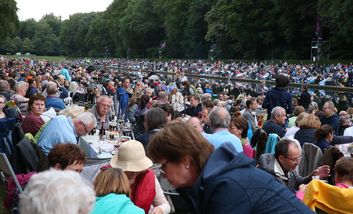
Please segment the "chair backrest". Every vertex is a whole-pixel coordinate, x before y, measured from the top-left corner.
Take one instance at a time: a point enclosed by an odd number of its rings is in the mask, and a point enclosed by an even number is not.
[[[278,142],[280,139],[280,138],[277,134],[273,133],[270,133],[268,136],[268,138],[266,144],[265,153],[269,153],[274,154],[275,152],[275,147]]]
[[[15,146],[15,165],[16,173],[27,173],[32,171],[36,171],[37,173],[38,169],[39,159],[34,149],[34,146],[30,140],[25,137]]]
[[[5,153],[0,153],[0,170],[7,175],[12,177],[12,178],[15,183],[17,188],[20,193],[23,192],[22,188],[19,183],[17,178],[9,161]]]
[[[322,158],[323,155],[320,148],[317,146],[311,143],[304,143],[302,149],[302,160],[299,165],[299,174],[302,176],[306,176],[308,175],[319,166],[319,163]]]

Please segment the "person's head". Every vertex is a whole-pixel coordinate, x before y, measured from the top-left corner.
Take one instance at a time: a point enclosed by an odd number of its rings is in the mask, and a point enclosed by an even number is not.
[[[103,95],[103,96],[98,97],[96,103],[96,107],[98,116],[102,117],[107,115],[110,111],[112,104],[112,99],[108,96]]]
[[[97,121],[94,115],[90,112],[84,112],[75,118],[73,121],[76,130],[76,134],[79,136],[83,136],[88,134],[91,130],[97,126]]]
[[[141,142],[134,140],[130,140],[121,144],[119,148],[119,152],[111,159],[110,164],[114,168],[119,168],[123,170],[127,176],[131,185],[134,183],[138,175],[139,175],[148,169],[153,165],[152,161],[147,157],[143,146]]]
[[[299,164],[301,159],[301,151],[297,144],[292,140],[290,139],[285,139],[287,138],[280,140],[275,147],[275,157],[280,164],[282,168],[285,172],[289,172],[294,170]]]
[[[2,111],[6,104],[6,97],[2,95],[0,95],[0,113]]]
[[[198,117],[199,117],[201,122],[203,123],[201,124],[207,124],[205,123],[209,124],[210,120],[209,122],[209,109],[205,107],[204,107],[200,113],[199,113]]]
[[[119,168],[109,168],[103,170],[99,173],[95,179],[94,184],[94,188],[97,197],[104,196],[111,193],[119,194],[123,194],[129,197],[130,193],[130,186],[129,181],[127,177],[123,171]]]
[[[10,85],[8,81],[4,80],[0,80],[0,91],[9,92],[11,88],[10,89]]]
[[[305,113],[304,113],[303,117],[298,124],[300,129],[319,129],[321,127],[321,123],[319,118],[313,114]]]
[[[189,101],[190,99],[190,104],[192,107],[196,107],[200,102],[200,96],[198,94],[194,94],[190,96]]]
[[[325,116],[326,117],[331,117],[335,111],[336,108],[335,107],[334,103],[331,101],[326,101],[322,109],[323,113]]]
[[[213,130],[215,130],[219,128],[228,128],[229,126],[230,120],[231,118],[229,112],[224,108],[220,107],[216,107],[209,113],[210,124]]]
[[[279,125],[284,125],[286,121],[287,117],[286,112],[284,108],[279,106],[277,106],[273,108],[271,112],[271,120],[275,122]]]
[[[353,185],[353,158],[351,157],[343,157],[338,160],[337,161],[334,168],[335,172],[335,183],[343,183],[347,184],[351,186]]]
[[[190,126],[194,127],[197,131],[201,132],[203,131],[202,126],[202,124],[200,120],[196,117],[193,117],[189,118],[187,122]]]
[[[14,87],[16,93],[21,95],[24,96],[25,96],[28,89],[28,83],[23,81],[20,81],[16,83]]]
[[[169,123],[172,119],[174,115],[172,114],[174,114],[174,110],[172,106],[171,105],[166,103],[167,104],[163,104],[159,106],[162,110],[164,110],[166,117],[166,123]]]
[[[145,109],[147,106],[149,102],[150,98],[147,94],[144,94],[139,98],[138,103],[138,107],[141,109]]]
[[[36,80],[34,79],[29,79],[28,82],[29,86],[33,87],[37,87]]]
[[[333,136],[333,130],[331,126],[326,124],[324,125],[323,125],[318,129],[316,130],[315,137],[317,141],[325,140],[329,142],[329,143],[332,142]]]
[[[305,83],[301,88],[301,92],[308,92],[308,87]]]
[[[145,129],[148,131],[161,128],[167,123],[167,119],[166,114],[164,110],[158,107],[157,108],[153,108],[148,110],[145,114],[145,120],[144,125],[145,123]]]
[[[161,168],[164,172],[167,179],[175,188],[186,187],[192,186],[202,171],[209,157],[213,151],[213,146],[207,142],[207,140],[202,136],[200,132],[195,131],[191,126],[183,122],[172,122],[164,127],[161,131],[154,134],[150,140],[148,149],[148,153],[154,162],[162,164]]]
[[[258,108],[258,104],[256,100],[256,98],[251,98],[247,100],[246,103],[246,108],[252,111],[254,111]]]
[[[157,99],[163,102],[168,103],[168,94],[164,91],[160,91],[158,94],[158,95]]]
[[[38,115],[42,114],[46,109],[45,106],[46,98],[41,94],[38,93],[34,95],[29,99],[28,106],[29,111],[30,111],[35,114]]]
[[[83,152],[77,145],[73,144],[68,144],[63,143],[55,145],[53,149],[51,149],[48,155],[48,164],[49,166],[58,170],[70,170],[75,171],[79,173],[83,170],[83,168],[85,161],[85,156]]]
[[[50,213],[55,214],[59,214],[63,213],[68,214],[89,214],[95,202],[95,194],[92,188],[83,180],[79,174],[70,171],[49,170],[33,175],[27,184],[24,192],[20,194],[20,198],[19,207],[20,213],[27,213],[46,214]]]
[[[295,108],[293,114],[295,116],[299,116],[299,114],[305,111],[304,107],[302,106],[298,106],[296,107]]]
[[[56,82],[50,81],[49,81],[46,86],[46,90],[48,95],[57,95],[59,89],[58,88],[58,84]]]
[[[129,78],[125,78],[122,83],[122,86],[126,89],[128,89],[130,86],[130,79]]]
[[[297,117],[295,121],[295,126],[298,127],[299,127],[299,124],[300,122],[307,113],[303,112],[301,113],[297,116]]]
[[[146,88],[146,95],[149,95],[147,96],[152,97],[153,95],[154,89],[150,88]]]
[[[284,75],[281,75],[281,74],[277,76],[275,80],[276,83],[276,87],[282,88],[286,88],[288,85],[290,81],[288,77]]]
[[[247,120],[242,117],[240,112],[236,112],[234,116],[231,119],[229,127],[229,131],[240,139],[245,138],[247,137],[247,133],[249,126],[248,128],[248,124]]]

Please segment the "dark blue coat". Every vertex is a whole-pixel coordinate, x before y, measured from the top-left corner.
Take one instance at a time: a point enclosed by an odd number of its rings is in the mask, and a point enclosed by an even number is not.
[[[338,135],[339,133],[339,117],[335,112],[331,117],[327,118],[328,117],[323,116],[320,118],[321,124],[322,125],[326,124],[331,126],[333,129],[335,135]]]
[[[278,181],[270,174],[255,167],[253,161],[241,153],[237,153],[231,144],[225,143],[216,150],[212,154],[198,179],[194,185],[190,188],[178,189],[182,196],[187,199],[193,209],[193,213],[200,213],[204,214],[213,213],[227,214],[236,213],[248,214],[271,213],[312,213],[310,209],[301,202],[290,192],[288,188]]]
[[[289,92],[284,89],[280,88],[272,88],[271,90],[267,92],[265,99],[263,102],[262,107],[265,109],[267,109],[268,115],[268,119],[270,118],[271,112],[274,107],[279,106],[283,107],[286,111],[287,114],[291,114],[293,111],[292,100],[292,96]]]

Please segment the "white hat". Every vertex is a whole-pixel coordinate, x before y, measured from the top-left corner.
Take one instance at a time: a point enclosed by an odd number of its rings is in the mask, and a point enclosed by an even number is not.
[[[138,172],[146,170],[152,166],[153,164],[151,160],[146,156],[145,151],[143,145],[138,141],[134,140],[130,140],[121,144],[121,145],[118,150],[118,151],[113,157],[110,162],[110,165],[114,168],[120,168],[124,171],[134,172]]]

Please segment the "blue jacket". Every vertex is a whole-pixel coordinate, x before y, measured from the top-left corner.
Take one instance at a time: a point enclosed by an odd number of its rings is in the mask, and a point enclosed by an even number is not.
[[[271,112],[274,107],[279,106],[283,107],[286,111],[287,114],[291,114],[293,111],[292,100],[292,96],[289,92],[284,89],[280,88],[274,88],[267,92],[267,93],[264,101],[262,105],[263,108],[267,109],[268,116],[268,120],[270,118]]]
[[[101,197],[97,197],[96,200],[95,206],[91,214],[144,214],[144,210],[135,206],[133,203],[126,195],[110,193],[110,194]]]
[[[190,204],[193,209],[194,213],[199,213],[206,214],[210,213],[214,214],[218,213],[223,214],[240,213],[244,214],[275,213],[312,213],[312,211],[301,202],[282,184],[271,175],[259,169],[254,166],[254,161],[248,158],[241,153],[237,153],[231,144],[225,143],[220,146],[210,157],[206,165],[194,185],[190,188],[178,189],[181,194]]]
[[[125,121],[127,118],[128,108],[129,96],[125,89],[123,87],[119,87],[117,91],[117,98],[119,102],[118,117],[119,117],[125,114]]]

